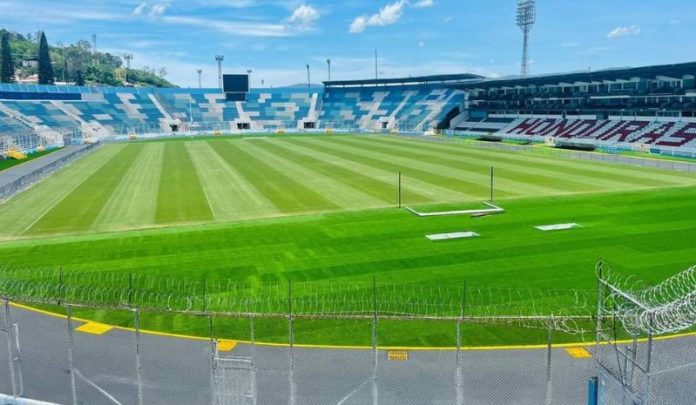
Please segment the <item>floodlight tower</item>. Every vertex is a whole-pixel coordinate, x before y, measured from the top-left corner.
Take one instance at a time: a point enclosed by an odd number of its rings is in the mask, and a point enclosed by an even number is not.
[[[310,65],[308,64],[306,64],[307,74],[307,78],[308,88],[311,88],[311,82],[310,69]]]
[[[327,58],[326,63],[327,61],[328,71],[328,81],[331,81],[331,59],[329,58]]]
[[[525,77],[529,74],[528,41],[529,33],[535,22],[536,12],[536,0],[518,0],[517,9],[517,20],[516,20],[518,27],[523,31],[523,50],[521,70],[521,76]]]
[[[202,69],[198,68],[200,69],[197,69],[198,79],[199,89],[203,88],[202,87]]]
[[[218,72],[219,86],[221,90],[223,88],[222,75],[222,63],[224,59],[224,55],[217,55],[216,54],[215,59],[217,61],[218,67]]]
[[[126,69],[125,80],[127,84],[128,82],[128,76],[131,66],[131,62],[133,58],[133,54],[129,53],[125,53],[123,56],[126,62]]]
[[[249,90],[251,87],[251,75],[253,71],[251,70],[253,69],[247,69],[246,71],[248,75]]]

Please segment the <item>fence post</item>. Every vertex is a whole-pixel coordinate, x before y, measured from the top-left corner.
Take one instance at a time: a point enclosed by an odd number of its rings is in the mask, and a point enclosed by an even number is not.
[[[654,326],[654,316],[652,313],[650,316],[650,330],[648,333],[647,357],[646,361],[645,378],[645,383],[643,397],[643,404],[648,405],[650,402],[649,393],[650,395],[650,390],[652,367],[653,334],[652,330]]]
[[[142,372],[140,350],[140,341],[139,318],[139,312],[138,308],[133,308],[134,320],[134,326],[135,348],[136,374],[137,382],[137,386],[138,404],[143,405],[143,395],[142,376]]]
[[[21,396],[24,394],[23,371],[22,364],[22,358],[20,345],[19,328],[18,324],[14,323],[12,325],[12,330],[14,334],[15,348],[17,354],[16,358],[17,362],[17,366],[18,388],[18,395]]]
[[[17,392],[15,370],[14,365],[12,345],[12,327],[10,317],[9,300],[6,296],[3,300],[5,309],[5,315],[6,335],[8,355],[8,361],[11,383],[12,395],[17,398]]]
[[[74,361],[74,343],[72,321],[72,306],[66,305],[67,320],[68,332],[68,359],[70,375],[71,389],[72,401],[73,405],[77,405],[78,403],[77,399],[76,386],[75,372]]]
[[[289,403],[291,405],[295,405],[295,392],[294,369],[294,320],[292,302],[292,284],[290,280],[288,282],[288,310],[289,354],[289,396],[290,394]]]
[[[373,358],[372,383],[373,405],[378,405],[379,401],[379,394],[377,380],[378,356],[378,352],[377,323],[378,319],[377,300],[377,292],[376,279],[373,275],[373,314],[371,326],[372,340],[372,352]]]
[[[596,334],[595,339],[595,377],[599,378],[599,374],[601,361],[600,343],[602,330],[603,304],[603,263],[601,258],[596,267],[596,272],[598,281],[597,286],[597,318],[595,321]]]
[[[552,399],[553,395],[552,390],[552,376],[551,372],[552,360],[552,352],[553,326],[553,316],[548,320],[547,341],[547,359],[546,382],[546,398],[545,405],[552,405]]]
[[[256,377],[257,373],[256,356],[255,333],[254,316],[250,314],[250,338],[251,346],[252,372],[252,385],[253,405],[257,404],[257,388]]]
[[[463,376],[461,360],[461,327],[466,309],[468,285],[467,281],[464,281],[463,291],[460,300],[460,305],[459,318],[456,324],[456,391],[457,405],[461,405],[464,403],[463,394]]]
[[[456,405],[463,405],[464,402],[463,397],[463,380],[461,361],[461,319],[456,320]]]
[[[209,325],[210,342],[211,358],[210,376],[211,382],[211,404],[216,404],[216,384],[215,375],[217,352],[217,344],[214,336],[213,319],[212,315],[208,315]]]

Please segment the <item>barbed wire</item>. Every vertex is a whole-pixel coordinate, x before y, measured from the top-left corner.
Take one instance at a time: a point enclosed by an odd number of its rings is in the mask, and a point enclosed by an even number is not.
[[[631,276],[625,276],[608,271],[603,276],[602,281],[607,288],[607,293],[603,301],[603,310],[607,315],[614,316],[623,324],[625,330],[632,334],[639,334],[643,333],[656,335],[680,332],[693,327],[696,323],[696,265],[672,276],[657,285],[649,286],[643,281]]]
[[[105,308],[137,308],[154,311],[213,313],[234,316],[283,316],[324,317],[368,317],[376,314],[383,317],[421,319],[466,319],[478,322],[514,324],[532,328],[547,328],[549,318],[557,329],[573,333],[585,332],[575,320],[592,316],[595,290],[525,289],[405,284],[374,282],[333,282],[243,283],[226,280],[192,280],[128,273],[106,272],[70,272],[59,269],[30,269],[5,267],[0,269],[0,294],[9,298],[33,303],[54,304],[67,304]]]

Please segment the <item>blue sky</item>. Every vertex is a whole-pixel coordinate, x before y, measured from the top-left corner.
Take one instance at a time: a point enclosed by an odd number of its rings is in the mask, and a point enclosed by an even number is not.
[[[373,53],[378,48],[380,75],[384,77],[429,74],[471,72],[492,76],[518,75],[522,40],[521,33],[514,23],[516,0],[184,0],[21,0],[6,0],[0,3],[0,26],[23,33],[45,30],[51,43],[71,43],[98,34],[98,49],[118,54],[134,53],[133,66],[167,67],[169,79],[180,86],[197,86],[196,68],[203,69],[203,86],[214,87],[216,82],[215,54],[225,54],[224,72],[240,73],[252,68],[252,87],[259,87],[263,78],[266,85],[279,86],[307,81],[305,65],[311,64],[314,83],[327,78],[326,58],[332,59],[332,79],[370,78],[374,76]],[[531,74],[680,62],[696,59],[696,2],[685,0],[538,0],[537,22],[531,33]]]

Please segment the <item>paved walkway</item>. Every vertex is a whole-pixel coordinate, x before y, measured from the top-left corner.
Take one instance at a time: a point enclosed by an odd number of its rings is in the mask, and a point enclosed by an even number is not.
[[[220,342],[217,379],[213,378],[213,353],[210,341],[203,339],[180,338],[142,332],[140,336],[140,363],[142,390],[138,393],[135,332],[91,323],[74,322],[73,340],[77,400],[85,404],[137,404],[139,394],[144,404],[210,404],[215,390],[219,394],[244,391],[246,387],[257,394],[257,404],[289,404],[291,374],[296,404],[372,404],[373,395],[377,395],[380,404],[457,404],[457,352],[453,350],[410,350],[404,354],[380,350],[377,355],[376,384],[373,384],[373,352],[368,349],[341,349],[295,348],[291,359],[289,347]],[[540,349],[485,350],[461,350],[461,389],[463,404],[544,404],[547,394],[547,351]],[[11,319],[17,326],[21,356],[21,374],[17,363],[15,377],[17,386],[23,384],[23,397],[59,403],[72,403],[67,326],[66,319],[12,306]],[[577,348],[552,348],[551,391],[554,404],[586,404],[588,378],[594,373],[593,347]],[[11,393],[6,340],[0,335],[0,392]],[[696,342],[696,337],[663,342],[688,351]],[[230,393],[225,403],[253,403],[249,401],[236,401]]]

